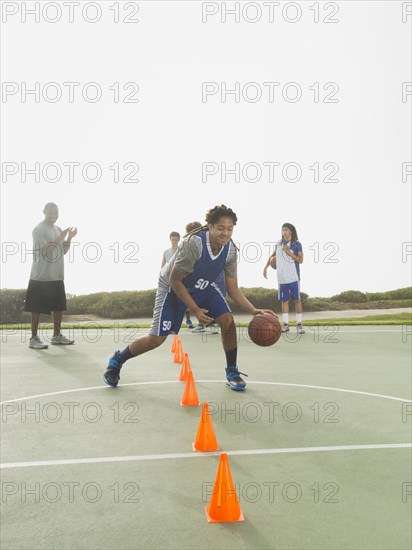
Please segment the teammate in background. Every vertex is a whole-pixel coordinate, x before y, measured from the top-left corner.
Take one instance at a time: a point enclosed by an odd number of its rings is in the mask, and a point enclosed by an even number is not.
[[[38,337],[38,327],[41,314],[49,314],[53,311],[54,331],[51,341],[51,345],[69,345],[75,342],[61,334],[62,312],[67,309],[66,304],[66,295],[64,283],[64,256],[69,250],[72,238],[77,234],[77,228],[69,227],[62,231],[55,223],[59,214],[58,206],[51,202],[46,204],[43,211],[45,219],[33,229],[33,262],[25,302],[24,310],[31,313],[31,326],[32,334],[28,347],[35,349],[45,349],[49,346]]]
[[[166,263],[170,260],[177,250],[180,239],[180,234],[174,231],[169,234],[169,239],[171,243],[171,248],[168,249],[164,251],[162,259],[161,268],[163,268]]]
[[[305,333],[302,323],[302,305],[300,297],[300,264],[303,263],[303,255],[302,246],[298,239],[297,232],[295,226],[289,223],[284,223],[281,231],[282,239],[276,243],[274,252],[269,258],[262,275],[267,279],[267,269],[270,266],[277,270],[278,290],[278,296],[282,306],[282,315],[284,324],[282,328],[282,332],[289,332],[289,299],[294,299],[297,325],[297,330],[300,335]]]
[[[161,266],[162,269],[165,265],[173,256],[176,253],[180,239],[180,234],[174,231],[170,233],[169,237],[171,244],[171,248],[164,251]],[[188,329],[193,329],[194,327],[193,323],[190,317],[190,311],[188,308],[185,313],[186,319],[186,324]]]
[[[224,283],[224,275],[222,271],[218,277],[218,278],[215,282],[221,290],[224,297],[226,296],[226,289]],[[187,224],[185,229],[187,234],[191,233],[191,232],[202,227],[201,223],[197,221]],[[193,329],[192,333],[202,333],[206,331],[206,327],[201,323],[199,322],[196,328]],[[217,326],[215,320],[207,326],[210,328],[211,334],[218,334],[219,330]]]
[[[152,326],[149,334],[134,341],[122,351],[117,351],[110,357],[108,366],[104,374],[104,380],[107,385],[114,387],[118,384],[121,368],[127,360],[145,353],[160,346],[171,332],[178,333],[186,307],[190,309],[201,323],[208,324],[215,319],[221,328],[222,343],[226,358],[226,375],[227,385],[233,390],[245,390],[246,384],[240,375],[237,364],[237,339],[235,321],[227,303],[214,281],[223,270],[227,291],[229,296],[248,312],[254,315],[265,312],[275,315],[272,310],[257,310],[239,289],[237,279],[237,250],[231,239],[234,228],[237,222],[237,216],[231,209],[222,204],[213,208],[206,213],[206,225],[185,238],[173,258],[165,265],[160,274],[154,309]]]

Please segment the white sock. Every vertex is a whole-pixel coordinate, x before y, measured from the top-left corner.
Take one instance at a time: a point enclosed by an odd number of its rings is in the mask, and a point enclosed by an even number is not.
[[[283,319],[283,321],[285,324],[289,324],[288,323],[289,314],[287,313],[283,313],[282,315]]]
[[[296,320],[298,324],[301,324],[302,322],[302,313],[297,313],[296,316]]]

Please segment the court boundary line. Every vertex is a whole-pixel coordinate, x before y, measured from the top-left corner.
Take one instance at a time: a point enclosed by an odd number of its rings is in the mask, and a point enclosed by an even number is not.
[[[87,464],[146,461],[195,458],[210,457],[219,457],[222,451],[214,452],[171,453],[165,454],[137,455],[110,457],[99,457],[75,459],[68,459],[26,462],[6,463],[0,464],[0,469],[25,468],[48,466],[59,466]],[[223,451],[232,456],[240,456],[301,453],[369,450],[396,449],[412,449],[412,443],[391,443],[387,444],[348,445],[340,446],[301,447],[293,448],[263,449]]]
[[[76,388],[68,390],[64,390],[42,394],[34,395],[1,401],[0,405],[38,398],[92,390],[106,389],[108,391],[116,391],[124,387],[151,385],[174,384],[181,384],[181,382],[177,380],[171,380],[167,381],[159,381],[139,382],[123,384],[118,388],[109,388],[105,385],[82,388]],[[368,396],[403,402],[412,403],[412,400],[408,399],[357,390],[352,390],[341,388],[328,387],[313,385],[291,383],[256,381],[249,381],[248,385],[268,385],[292,387],[297,387],[315,389]],[[208,380],[198,379],[196,383],[217,383],[222,384],[224,380]]]
[[[321,325],[317,324],[305,325],[309,330],[313,327],[317,329],[325,329],[339,327],[339,332],[346,333],[358,332],[361,333],[373,333],[388,332],[403,333],[402,329],[395,328],[391,329],[386,328],[382,329],[377,328],[370,330],[361,329],[355,330],[340,330],[343,327],[355,327],[370,326],[368,327],[391,326],[396,327],[411,326],[410,323],[405,322],[405,323],[394,325],[383,324],[379,325],[369,325],[371,324],[361,325],[343,324],[341,325],[337,324]],[[66,330],[94,330],[93,329],[105,331],[116,330],[117,327],[105,327],[102,323],[100,327],[92,326],[87,326],[87,323],[96,323],[92,321],[86,321],[82,322],[77,322],[79,326],[84,323],[85,327],[65,327],[63,321],[63,329]],[[117,328],[119,334],[128,333],[136,328],[143,331],[150,331],[150,326],[144,327],[138,326],[141,324],[151,325],[149,323],[130,322],[121,324],[130,324],[130,327]],[[13,329],[0,327],[0,331],[16,330],[30,334],[30,327]],[[190,328],[187,332],[179,332],[180,337],[181,336],[191,335],[197,337],[198,333],[192,333]],[[47,327],[40,329],[44,331],[52,332],[53,328],[50,322]],[[247,325],[242,326],[236,326],[237,329],[247,329]],[[14,333],[6,335],[10,337],[16,336],[19,334]],[[76,325],[76,322],[68,322],[67,325]],[[212,335],[209,331],[201,334]],[[309,321],[314,323],[318,320],[308,320]],[[291,328],[295,328],[293,324]]]

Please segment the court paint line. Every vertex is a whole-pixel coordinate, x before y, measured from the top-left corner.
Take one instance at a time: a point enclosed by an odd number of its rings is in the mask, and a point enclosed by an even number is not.
[[[338,328],[338,331],[344,333],[350,333],[354,332],[359,333],[376,333],[387,332],[402,333],[404,329],[399,329],[395,328],[391,329],[375,329],[369,330],[365,329],[345,330],[339,330],[343,327],[356,326],[362,326],[360,325],[341,325],[337,324],[323,325],[316,324],[312,325],[304,325],[309,331],[323,329],[326,333],[328,328]],[[86,326],[79,328],[65,328],[64,323],[63,324],[63,329],[76,331],[89,330],[115,331],[120,335],[131,335],[131,331],[138,329],[141,333],[145,334],[150,331],[150,327],[139,327],[137,323],[133,326],[122,328],[99,326],[101,327]],[[178,334],[181,336],[185,336],[190,335],[196,337],[200,334],[208,336],[215,336],[211,332],[199,333],[194,333],[190,330],[187,332],[182,332]],[[27,335],[30,335],[30,329],[16,329],[21,330]],[[400,325],[395,325],[401,327],[406,326],[411,327],[410,323],[406,322]],[[237,326],[236,329],[247,329],[247,326]],[[42,331],[47,330],[51,333],[53,328],[51,327]],[[6,331],[11,329],[0,328],[0,331]],[[16,336],[16,334],[9,334],[6,336]],[[67,323],[71,325],[75,325],[75,323]],[[315,322],[317,320],[310,320],[311,322]],[[86,325],[86,322],[82,323],[77,323]],[[366,325],[370,327],[374,325]]]
[[[57,466],[122,462],[147,461],[160,460],[181,459],[220,456],[221,451],[217,452],[208,452],[176,453],[145,455],[89,458],[39,461],[8,463],[1,463],[0,469],[23,468],[27,468],[49,466]],[[359,445],[332,446],[314,447],[289,448],[267,449],[244,450],[224,451],[231,456],[263,455],[278,454],[303,453],[316,452],[353,451],[363,450],[398,449],[412,449],[412,443],[398,444],[381,444]]]
[[[400,329],[380,329],[366,330],[362,329],[356,330],[339,330],[343,327],[349,325],[335,325],[332,324],[328,325],[305,325],[306,330],[314,332],[316,330],[326,332],[331,332],[331,330],[326,330],[337,328],[339,333],[401,333],[404,331]],[[215,335],[209,332],[201,333],[196,333],[187,332],[178,334],[181,336],[191,335],[189,336],[199,337],[199,335],[210,337],[215,337]],[[126,329],[119,329],[116,334],[123,335],[129,335],[132,328]],[[148,334],[151,328],[141,328],[137,327],[134,329],[139,328],[140,334]],[[85,329],[89,328],[89,330],[116,330],[114,329],[107,329],[104,327],[95,328],[91,327],[85,327]],[[248,326],[237,327],[237,330],[242,329],[247,330]],[[412,326],[405,322],[404,325],[399,326]],[[74,330],[84,330],[82,329],[71,329]],[[29,330],[26,334],[30,334]],[[301,338],[305,338],[302,334]],[[288,340],[286,336],[284,340]],[[310,335],[310,332],[306,333]]]
[[[123,384],[117,388],[109,388],[105,385],[93,387],[79,388],[29,396],[7,400],[0,402],[0,405],[33,399],[78,392],[105,389],[108,391],[117,391],[124,387],[150,385],[173,384],[181,384],[181,381],[171,380],[169,381],[155,381],[131,383]],[[248,385],[271,385],[278,386],[297,387],[322,390],[363,395],[398,401],[403,402],[412,403],[412,400],[391,396],[355,390],[351,390],[339,388],[300,384],[258,381],[248,381]],[[222,384],[224,380],[196,380],[197,383],[217,383]]]
[[[380,329],[369,330],[365,330],[361,329],[357,330],[340,330],[340,326],[341,327],[346,325],[335,325],[331,324],[333,325],[317,325],[313,326],[317,329],[325,328],[338,328],[337,332],[342,333],[392,333],[390,332],[397,333],[402,333],[403,331],[404,330],[394,329],[386,329],[378,330]],[[311,330],[311,326],[307,326],[308,330]],[[327,332],[326,329],[325,332]]]

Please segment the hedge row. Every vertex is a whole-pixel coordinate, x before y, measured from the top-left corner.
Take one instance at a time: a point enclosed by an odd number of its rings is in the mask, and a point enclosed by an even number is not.
[[[66,313],[72,315],[92,315],[96,317],[118,319],[151,317],[155,298],[155,290],[140,291],[103,292],[79,296],[71,295],[67,296],[68,309]],[[368,309],[402,307],[412,307],[412,287],[377,293],[365,293],[353,290],[343,292],[330,298],[310,298],[306,293],[301,293],[301,297],[304,311],[311,311],[357,309]],[[27,322],[29,314],[23,312],[26,289],[0,289],[0,324]],[[277,297],[277,290],[255,287],[257,288],[241,288],[245,295],[257,308],[269,308],[279,312],[281,307]],[[243,311],[237,304],[228,299],[230,306],[234,312],[239,313]]]

